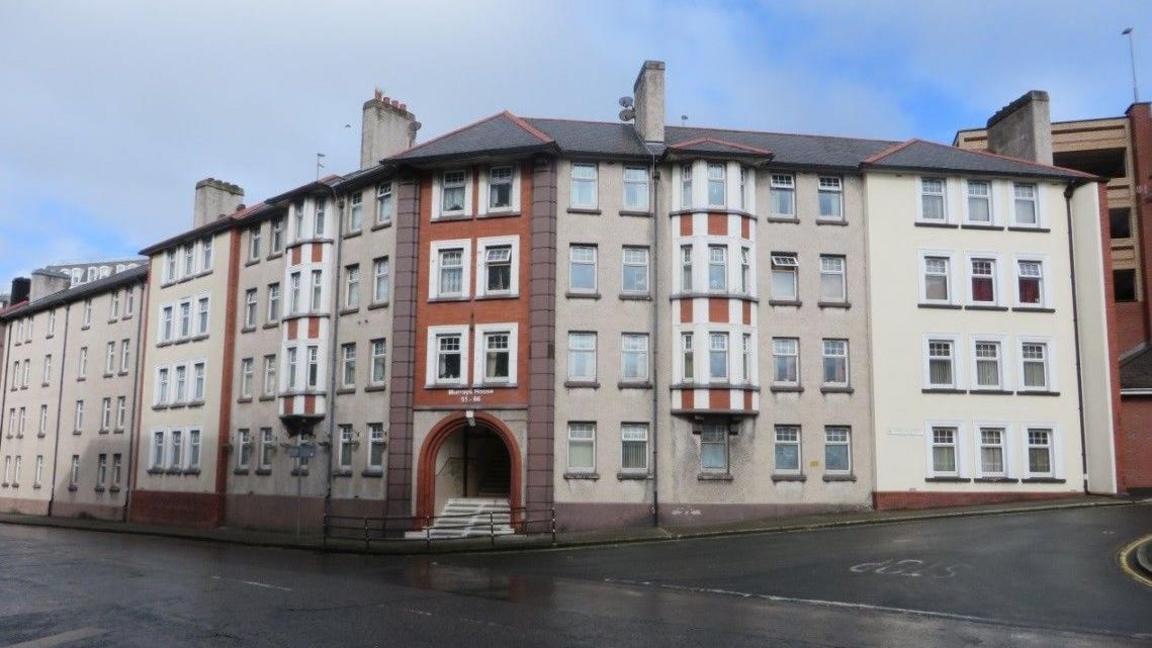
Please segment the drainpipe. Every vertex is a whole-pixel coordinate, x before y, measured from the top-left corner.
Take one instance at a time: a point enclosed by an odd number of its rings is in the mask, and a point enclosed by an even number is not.
[[[657,528],[660,524],[660,513],[658,483],[659,467],[658,458],[659,454],[658,431],[660,390],[659,385],[659,335],[660,305],[658,276],[660,276],[659,253],[660,246],[659,225],[661,219],[658,208],[658,193],[657,188],[659,176],[656,166],[656,153],[649,150],[651,158],[650,163],[650,203],[652,218],[651,266],[654,270],[652,286],[652,360],[651,364],[652,400],[652,490],[652,525]]]
[[[1070,267],[1070,281],[1072,289],[1072,306],[1075,360],[1077,383],[1078,414],[1081,444],[1081,455],[1082,473],[1084,477],[1083,487],[1084,493],[1088,493],[1085,419],[1084,410],[1083,382],[1080,355],[1081,348],[1078,315],[1078,304],[1076,292],[1076,281],[1075,252],[1072,225],[1071,198],[1075,189],[1085,183],[1078,181],[1069,183],[1063,193],[1065,201],[1068,236],[1068,243]]]
[[[335,189],[329,185],[325,185],[333,201],[333,209],[338,221],[335,228],[334,250],[332,291],[331,324],[329,347],[328,406],[328,433],[329,439],[328,464],[326,476],[326,491],[324,500],[323,521],[331,514],[331,499],[332,499],[335,444],[336,385],[338,365],[339,325],[341,318],[339,314],[340,280],[344,218],[342,203],[338,203]]]
[[[57,419],[53,453],[52,480],[47,514],[51,518],[53,510],[57,485],[56,480],[59,460],[58,454],[61,429],[61,423],[63,388],[63,377],[65,370],[67,353],[68,329],[71,308],[73,304],[69,304],[65,309],[64,332],[62,344],[60,369],[59,374],[59,384],[56,420]]]
[[[137,319],[137,326],[134,362],[136,366],[133,379],[132,396],[132,417],[135,422],[140,400],[140,377],[144,367],[142,360],[143,356],[144,343],[143,336],[145,332],[144,323],[149,306],[147,302],[148,282],[140,282],[141,290],[141,295],[134,314]],[[126,461],[122,466],[122,471],[127,471],[120,476],[124,478],[124,488],[123,521],[128,522],[129,507],[135,482],[133,467],[134,452],[139,434],[139,425],[133,424],[129,432]],[[128,291],[134,290],[135,286],[129,286]]]
[[[0,374],[3,378],[0,382],[0,430],[4,429],[4,421],[8,420],[3,414],[6,410],[6,398],[9,391],[8,387],[8,383],[12,378],[11,374],[6,369],[10,359],[11,353],[12,320],[8,320],[4,327],[4,352],[0,360]],[[0,449],[3,449],[3,435],[0,435]]]

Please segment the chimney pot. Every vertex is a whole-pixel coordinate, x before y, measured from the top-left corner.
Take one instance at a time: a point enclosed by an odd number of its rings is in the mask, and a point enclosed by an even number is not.
[[[383,159],[399,153],[411,147],[414,141],[414,132],[412,126],[415,122],[415,116],[407,111],[407,106],[394,98],[383,96],[377,102],[367,101],[363,107],[362,123],[361,168],[365,169],[376,165]],[[380,108],[390,108],[385,111]]]

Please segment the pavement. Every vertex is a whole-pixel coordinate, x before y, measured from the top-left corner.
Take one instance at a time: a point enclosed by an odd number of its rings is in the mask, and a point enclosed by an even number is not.
[[[0,646],[309,646],[768,646],[1152,646],[1152,589],[1126,575],[1118,560],[1119,551],[1152,533],[1152,504],[1050,508],[939,518],[888,520],[883,524],[833,525],[784,533],[757,533],[539,550],[416,556],[332,554],[123,533],[88,533],[71,529],[0,524]]]
[[[89,531],[157,536],[255,546],[326,551],[336,553],[413,554],[512,550],[671,541],[695,538],[790,532],[847,526],[899,523],[914,520],[954,518],[976,515],[1001,515],[1021,512],[1090,507],[1125,506],[1136,500],[1096,496],[1084,496],[1065,499],[907,511],[868,511],[784,517],[717,525],[682,527],[642,527],[581,531],[559,531],[554,537],[549,534],[519,535],[494,538],[437,540],[430,543],[410,540],[374,540],[369,543],[353,539],[327,539],[316,533],[297,535],[291,533],[235,528],[191,529],[171,526],[138,524],[85,518],[63,518],[0,513],[0,523],[73,529]]]

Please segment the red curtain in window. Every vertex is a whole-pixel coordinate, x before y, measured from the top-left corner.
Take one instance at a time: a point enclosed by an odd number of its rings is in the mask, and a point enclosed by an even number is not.
[[[1019,291],[1021,303],[1027,303],[1036,304],[1040,303],[1040,296],[1039,292],[1040,288],[1039,281],[1031,278],[1021,278],[1019,281]]]
[[[972,293],[974,301],[985,302],[992,302],[994,299],[993,284],[991,278],[982,277],[972,278]]]

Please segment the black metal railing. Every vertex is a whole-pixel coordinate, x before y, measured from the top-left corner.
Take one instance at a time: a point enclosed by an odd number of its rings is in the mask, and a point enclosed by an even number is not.
[[[329,540],[361,541],[368,550],[373,542],[422,541],[427,549],[435,542],[488,538],[493,547],[496,543],[496,538],[509,535],[550,535],[552,543],[556,543],[556,521],[554,509],[528,511],[527,506],[504,510],[475,513],[432,516],[358,516],[324,515],[323,536],[325,547]],[[460,535],[439,535],[437,531],[463,531],[468,532]],[[512,529],[512,534],[503,532],[505,528]]]

